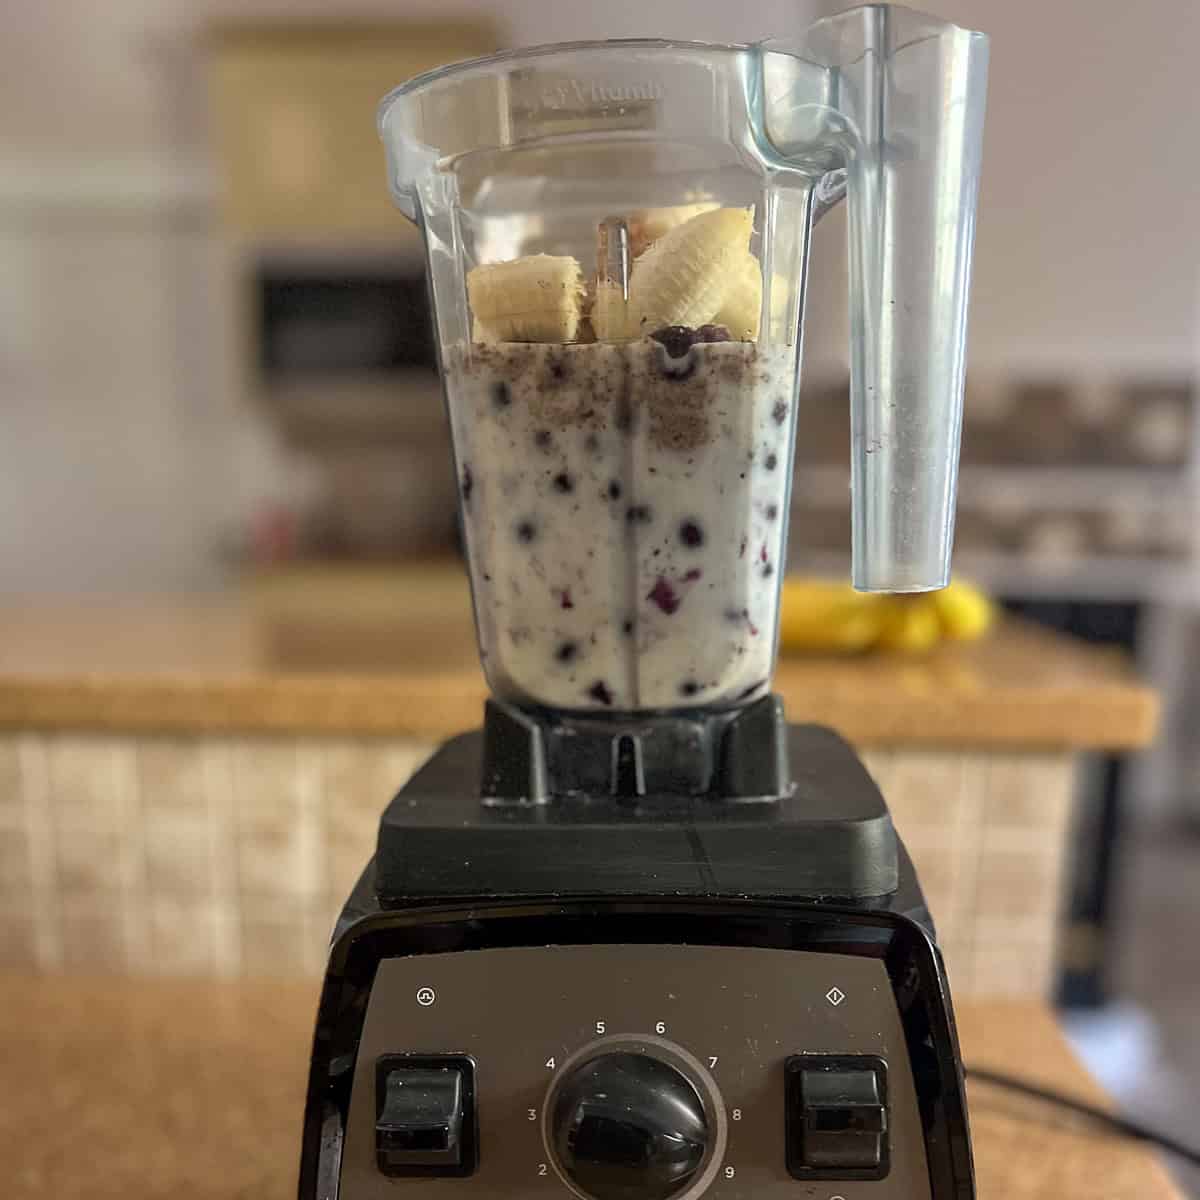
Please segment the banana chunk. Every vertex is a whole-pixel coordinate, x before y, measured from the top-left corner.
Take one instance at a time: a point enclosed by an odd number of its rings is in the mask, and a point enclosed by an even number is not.
[[[627,220],[631,253],[635,258],[641,255],[656,241],[673,229],[702,213],[718,208],[716,201],[703,202],[641,209],[630,213]]]
[[[713,319],[713,323],[727,327],[734,341],[755,341],[759,335],[763,290],[762,269],[758,259],[746,249],[733,266],[730,284],[720,308]]]
[[[477,324],[498,340],[520,342],[561,343],[574,341],[578,335],[584,291],[581,266],[574,257],[538,254],[506,262],[482,265],[469,271],[466,278],[468,297]]]
[[[629,288],[628,321],[631,336],[646,335],[661,327],[676,325],[696,327],[712,322],[724,303],[743,257],[747,253],[753,218],[753,209],[723,208],[699,214],[665,234],[634,262]]]

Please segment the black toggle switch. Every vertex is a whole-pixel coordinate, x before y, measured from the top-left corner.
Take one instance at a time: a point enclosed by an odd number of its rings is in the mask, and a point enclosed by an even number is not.
[[[886,1064],[875,1056],[801,1055],[789,1058],[786,1065],[786,1149],[788,1173],[799,1179],[876,1180],[885,1177],[889,1170]]]
[[[464,1176],[473,1172],[477,1162],[477,1138],[473,1060],[465,1056],[433,1056],[391,1055],[380,1058],[376,1065],[376,1156],[378,1169],[387,1176],[430,1175]]]

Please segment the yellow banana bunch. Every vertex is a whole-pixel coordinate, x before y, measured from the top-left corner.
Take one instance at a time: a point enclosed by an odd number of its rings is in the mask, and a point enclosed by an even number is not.
[[[781,602],[780,647],[785,652],[853,653],[875,648],[914,655],[929,650],[941,640],[973,640],[985,635],[995,617],[991,601],[972,584],[956,581],[942,591],[918,595],[893,596],[855,592],[848,583],[790,577],[784,580]]]

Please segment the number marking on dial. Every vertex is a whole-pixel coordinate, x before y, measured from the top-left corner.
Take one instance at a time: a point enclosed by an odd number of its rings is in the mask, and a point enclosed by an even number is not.
[[[734,1166],[730,1165],[724,1167],[723,1172],[725,1179],[733,1179],[736,1175],[736,1170]]]
[[[537,1109],[532,1107],[527,1109],[527,1120],[534,1123],[537,1119]]]
[[[546,1176],[548,1173],[548,1168],[545,1162],[538,1163],[537,1176]]]
[[[554,1070],[556,1066],[556,1061],[554,1056],[549,1057],[544,1064],[547,1069]]]
[[[710,1069],[715,1069],[719,1060],[719,1056],[715,1055],[710,1055],[708,1058],[708,1064]]]

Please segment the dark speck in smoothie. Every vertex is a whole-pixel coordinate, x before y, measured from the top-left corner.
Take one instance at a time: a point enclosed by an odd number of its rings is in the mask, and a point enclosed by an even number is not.
[[[469,502],[474,487],[473,475],[469,464],[464,464],[462,474],[461,489],[464,502]]]
[[[744,537],[741,541],[739,549],[739,558],[744,558],[747,546],[747,542]]]
[[[702,577],[702,569],[697,567],[688,570],[683,577],[685,582],[694,582],[698,580]]]
[[[506,409],[511,403],[511,392],[507,383],[503,381],[496,381],[491,388],[491,396],[494,406],[498,409]]]
[[[622,623],[621,630],[624,635],[629,636],[633,634],[635,626],[634,620],[626,618]]]
[[[555,652],[555,658],[560,663],[567,664],[575,660],[578,654],[578,644],[574,641],[563,641],[558,647]]]
[[[761,548],[759,557],[761,562],[766,563],[768,560],[768,552],[766,543],[763,543]]]
[[[688,697],[696,695],[700,690],[700,686],[695,680],[686,680],[680,684],[679,689],[681,695]]]
[[[731,623],[739,623],[748,617],[748,610],[744,608],[740,609],[733,608],[725,609],[724,616],[725,620]]]
[[[535,433],[534,439],[535,443],[539,448],[546,449],[550,447],[552,443],[552,436],[549,430],[540,430]]]
[[[571,493],[574,489],[574,481],[570,474],[566,472],[560,472],[554,476],[552,482],[556,491],[563,494]]]
[[[772,417],[777,425],[782,425],[786,420],[788,413],[788,405],[784,400],[780,399],[775,404],[772,410]]]
[[[491,582],[492,578],[490,574],[485,572],[482,577],[485,582]]]
[[[649,524],[653,516],[650,509],[647,505],[631,505],[626,511],[626,520],[630,525],[639,524]]]
[[[607,490],[608,497],[613,500],[619,499],[622,494],[622,487],[619,481],[613,479],[609,484]]]
[[[574,605],[570,590],[565,588],[560,591],[560,607],[563,609],[573,609]]]
[[[517,538],[520,542],[528,544],[534,541],[537,535],[537,528],[534,522],[530,520],[522,520],[515,527],[515,533]]]
[[[771,453],[766,456],[764,463],[765,468],[770,471],[776,468],[778,461],[776,454]]]
[[[553,384],[559,384],[564,382],[570,377],[570,369],[563,352],[548,355],[547,362],[547,372],[549,381]]]
[[[686,520],[680,524],[679,536],[684,545],[690,548],[697,548],[703,545],[704,539],[704,533],[699,523],[693,520]]]
[[[765,514],[767,520],[772,521],[776,520],[778,516],[778,506],[774,504],[771,504],[766,507]]]
[[[620,432],[630,432],[633,425],[633,408],[629,397],[622,395],[616,400],[614,412],[614,425]]]
[[[599,439],[595,433],[589,433],[585,439],[584,446],[586,451],[594,454],[599,450],[600,444]]]
[[[672,615],[679,609],[681,601],[679,596],[671,582],[664,576],[660,576],[646,598],[652,602],[663,612],[668,615]]]
[[[603,680],[597,680],[589,689],[587,694],[591,698],[606,706],[611,706],[613,702],[613,696],[610,690]]]
[[[696,331],[696,341],[705,343],[728,342],[732,339],[729,330],[725,325],[707,324],[699,327]]]
[[[761,574],[763,578],[770,578],[774,573],[774,565],[768,562],[763,566]]]

